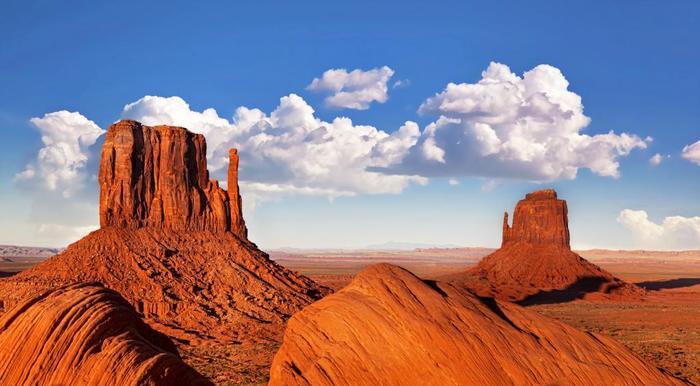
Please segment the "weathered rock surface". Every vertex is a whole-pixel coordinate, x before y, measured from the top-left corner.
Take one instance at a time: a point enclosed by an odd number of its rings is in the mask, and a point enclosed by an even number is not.
[[[144,323],[129,304],[118,294],[101,286],[89,284],[78,284],[57,289],[28,300],[0,318],[0,384],[5,385],[177,385],[211,385],[208,381],[180,360],[174,345],[168,337],[153,330]]]
[[[525,199],[519,201],[515,209],[512,226],[508,225],[508,212],[504,215],[502,247],[481,260],[477,266],[464,273],[443,277],[444,280],[467,287],[481,296],[494,296],[504,300],[528,302],[555,301],[572,300],[592,292],[625,296],[631,295],[638,296],[644,293],[641,288],[623,281],[581,257],[571,250],[568,223],[568,213],[566,201],[557,198],[556,192],[550,188],[527,194]]]
[[[286,320],[294,313],[331,290],[279,265],[247,239],[247,230],[243,219],[237,177],[238,156],[236,150],[231,150],[227,191],[219,188],[218,183],[208,178],[205,139],[182,128],[164,126],[148,127],[133,121],[120,121],[109,128],[103,149],[99,173],[101,229],[91,233],[50,259],[14,276],[0,280],[0,308],[7,310],[24,300],[50,289],[72,283],[99,282],[123,295],[152,327],[171,336],[189,347],[205,345],[193,362],[211,364],[210,352],[225,353],[223,361],[239,361],[225,346],[247,347],[262,342],[279,342]]]
[[[662,372],[641,360],[622,345],[604,336],[583,332],[510,303],[476,297],[466,290],[441,282],[425,282],[399,267],[381,264],[365,268],[347,287],[307,307],[290,319],[281,348],[275,357],[270,373],[270,385],[591,385],[679,385],[683,382]]]
[[[168,126],[144,126],[135,121],[124,120],[113,125],[108,129],[102,151],[99,175],[100,191],[100,222],[102,227],[113,226],[131,228],[149,227],[167,228],[175,230],[191,230],[230,231],[245,239],[247,232],[243,218],[237,178],[238,156],[234,148],[230,154],[228,192],[220,188],[217,180],[210,180],[207,168],[205,138],[200,134],[194,134],[183,128]]]

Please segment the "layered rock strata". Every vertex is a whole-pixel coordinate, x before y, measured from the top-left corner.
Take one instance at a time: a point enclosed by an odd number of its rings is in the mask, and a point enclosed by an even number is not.
[[[0,318],[0,385],[110,385],[163,385],[212,385],[181,360],[173,344],[168,337],[153,330],[141,320],[128,302],[115,292],[94,284],[77,284],[57,289],[27,300]]]

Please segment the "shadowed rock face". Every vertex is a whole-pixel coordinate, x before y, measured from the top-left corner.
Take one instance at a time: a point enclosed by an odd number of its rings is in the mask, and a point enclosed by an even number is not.
[[[644,362],[619,343],[601,335],[585,333],[510,303],[478,298],[467,291],[442,282],[425,282],[399,267],[381,263],[365,269],[345,288],[305,308],[290,319],[282,346],[272,362],[270,385],[554,385],[562,384],[571,385],[674,385],[683,383]]]
[[[519,201],[515,209],[512,226],[508,224],[508,212],[504,216],[502,247],[495,252],[483,258],[477,266],[464,273],[444,277],[445,280],[467,287],[481,296],[493,296],[509,301],[537,302],[566,301],[581,297],[590,292],[639,296],[645,292],[637,286],[622,281],[571,251],[568,224],[568,213],[566,201],[557,198],[556,192],[550,188],[527,194],[525,199]]]
[[[81,284],[57,289],[28,300],[0,318],[0,384],[9,385],[209,385],[212,384],[181,361],[170,339],[147,326],[137,315],[131,306],[117,293],[97,285]]]
[[[217,181],[209,179],[206,160],[206,144],[203,135],[192,133],[181,127],[162,126],[148,127],[134,121],[125,120],[112,125],[108,130],[102,152],[99,176],[100,190],[100,222],[102,227],[112,226],[133,228],[152,227],[186,230],[231,231],[242,238],[248,237],[242,215],[241,201],[238,189],[238,155],[234,148],[230,154],[228,192],[220,188]]]

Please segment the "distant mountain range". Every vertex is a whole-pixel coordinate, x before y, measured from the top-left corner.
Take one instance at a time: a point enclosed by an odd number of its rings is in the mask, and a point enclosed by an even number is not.
[[[0,261],[11,261],[17,258],[46,258],[56,254],[62,249],[58,248],[34,247],[26,246],[4,245],[0,245]]]

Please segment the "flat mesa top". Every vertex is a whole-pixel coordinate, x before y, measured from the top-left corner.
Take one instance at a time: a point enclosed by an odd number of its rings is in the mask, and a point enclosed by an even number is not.
[[[557,194],[555,190],[553,189],[542,189],[544,190],[540,190],[530,193],[526,194],[526,200],[531,200],[552,199],[557,199]]]

